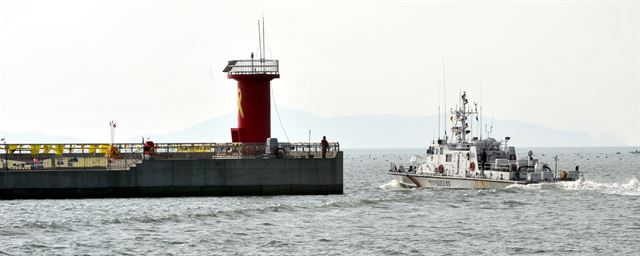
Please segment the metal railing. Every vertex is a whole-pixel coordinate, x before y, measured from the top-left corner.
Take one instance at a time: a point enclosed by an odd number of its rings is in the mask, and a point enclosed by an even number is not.
[[[155,159],[159,160],[223,159],[270,158],[274,157],[283,158],[322,158],[322,147],[320,143],[278,143],[271,155],[266,154],[267,145],[263,143],[156,143],[153,148],[153,154],[144,155],[144,145],[139,143],[126,143],[112,144],[118,151],[117,156],[108,156],[109,144],[87,143],[87,144],[0,144],[0,164],[1,170],[39,170],[96,169],[127,170],[144,160]],[[338,151],[340,151],[339,143],[333,141],[326,150],[324,158],[335,158]]]
[[[80,156],[82,157],[66,157],[42,159],[9,159],[8,162],[9,166],[4,166],[5,160],[1,161],[0,167],[3,167],[0,171],[11,170],[68,170],[91,169],[122,170],[128,170],[132,167],[142,162],[142,156],[111,159],[104,157]]]
[[[279,147],[283,149],[285,157],[294,158],[322,158],[322,147],[320,143],[279,143]],[[333,158],[337,155],[335,154],[340,151],[340,147],[338,142],[331,142],[327,148],[325,158]]]
[[[105,155],[107,152],[110,146],[109,144],[95,143],[75,143],[73,144],[0,144],[0,154],[5,155],[5,154],[12,155],[30,155],[34,156],[43,155],[53,155],[60,156],[74,154]],[[143,153],[143,145],[138,143],[122,143],[120,144],[113,144],[118,148],[120,152],[124,154],[139,153]]]
[[[275,75],[279,74],[279,60],[271,60],[263,59],[261,60],[233,60],[228,62],[228,64],[223,71],[231,75],[242,74],[270,74]]]
[[[266,143],[159,143],[155,145],[155,151],[158,156],[165,154],[172,154],[175,156],[180,156],[177,154],[182,154],[189,158],[199,154],[208,158],[260,158],[264,157],[266,150]],[[277,147],[283,151],[281,157],[286,158],[298,158],[321,157],[322,149],[320,143],[284,143],[280,142]],[[339,143],[329,143],[329,147],[327,148],[325,157],[329,158],[333,158],[339,150]]]

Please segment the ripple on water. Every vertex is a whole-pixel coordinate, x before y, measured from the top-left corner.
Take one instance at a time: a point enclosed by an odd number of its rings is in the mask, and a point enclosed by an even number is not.
[[[596,163],[579,158],[572,151],[564,152],[558,149],[537,149],[533,151],[551,156],[562,153],[561,159],[577,162],[590,179],[581,182],[546,185],[513,186],[505,190],[438,190],[402,188],[385,173],[390,161],[398,163],[424,151],[423,150],[369,150],[345,152],[345,195],[300,196],[76,200],[24,200],[0,201],[0,254],[16,255],[43,254],[86,254],[91,255],[140,254],[303,255],[311,254],[348,255],[426,255],[496,255],[529,254],[550,255],[635,255],[640,248],[636,238],[640,227],[640,183],[636,177],[640,177],[640,161],[621,155],[623,159],[601,158]],[[625,149],[572,149],[594,155],[609,150],[621,151]],[[619,166],[612,170],[606,166]]]

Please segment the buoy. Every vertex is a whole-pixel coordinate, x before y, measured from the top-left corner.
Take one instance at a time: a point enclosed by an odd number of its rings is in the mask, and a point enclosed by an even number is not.
[[[438,166],[438,171],[439,173],[443,173],[444,171],[444,167],[442,164]]]
[[[475,163],[473,162],[471,162],[469,167],[471,172],[473,172],[475,169]]]

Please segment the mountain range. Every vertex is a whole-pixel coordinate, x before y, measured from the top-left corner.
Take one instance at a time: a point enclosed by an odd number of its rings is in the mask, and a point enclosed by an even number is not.
[[[424,147],[438,136],[437,131],[438,124],[436,116],[366,115],[345,116],[324,118],[313,115],[308,112],[279,107],[279,114],[272,107],[272,137],[277,137],[280,141],[303,142],[309,141],[309,130],[311,130],[311,141],[319,142],[324,135],[330,141],[338,141],[343,148],[417,148]],[[612,136],[594,137],[582,132],[568,131],[545,127],[523,121],[505,120],[494,120],[493,125],[493,137],[501,139],[507,136],[511,137],[510,144],[520,146],[567,147],[600,146],[618,146],[625,144]],[[213,118],[173,133],[143,135],[157,142],[230,142],[230,128],[236,127],[236,113],[228,114]],[[5,136],[16,142],[27,143],[47,143],[56,142],[79,143],[84,141],[80,138],[52,135],[41,133],[18,133],[4,132]],[[139,142],[142,135],[128,138],[125,142]],[[279,115],[285,130],[280,126]]]

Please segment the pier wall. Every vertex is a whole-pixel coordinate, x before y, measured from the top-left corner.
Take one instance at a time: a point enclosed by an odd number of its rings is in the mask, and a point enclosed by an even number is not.
[[[337,152],[336,158],[315,158],[311,159],[291,158],[249,159],[165,160],[147,160],[129,170],[118,171],[114,170],[94,169],[78,170],[0,171],[0,199],[41,198],[106,198],[131,197],[217,196],[254,195],[296,195],[343,194],[343,152]]]

